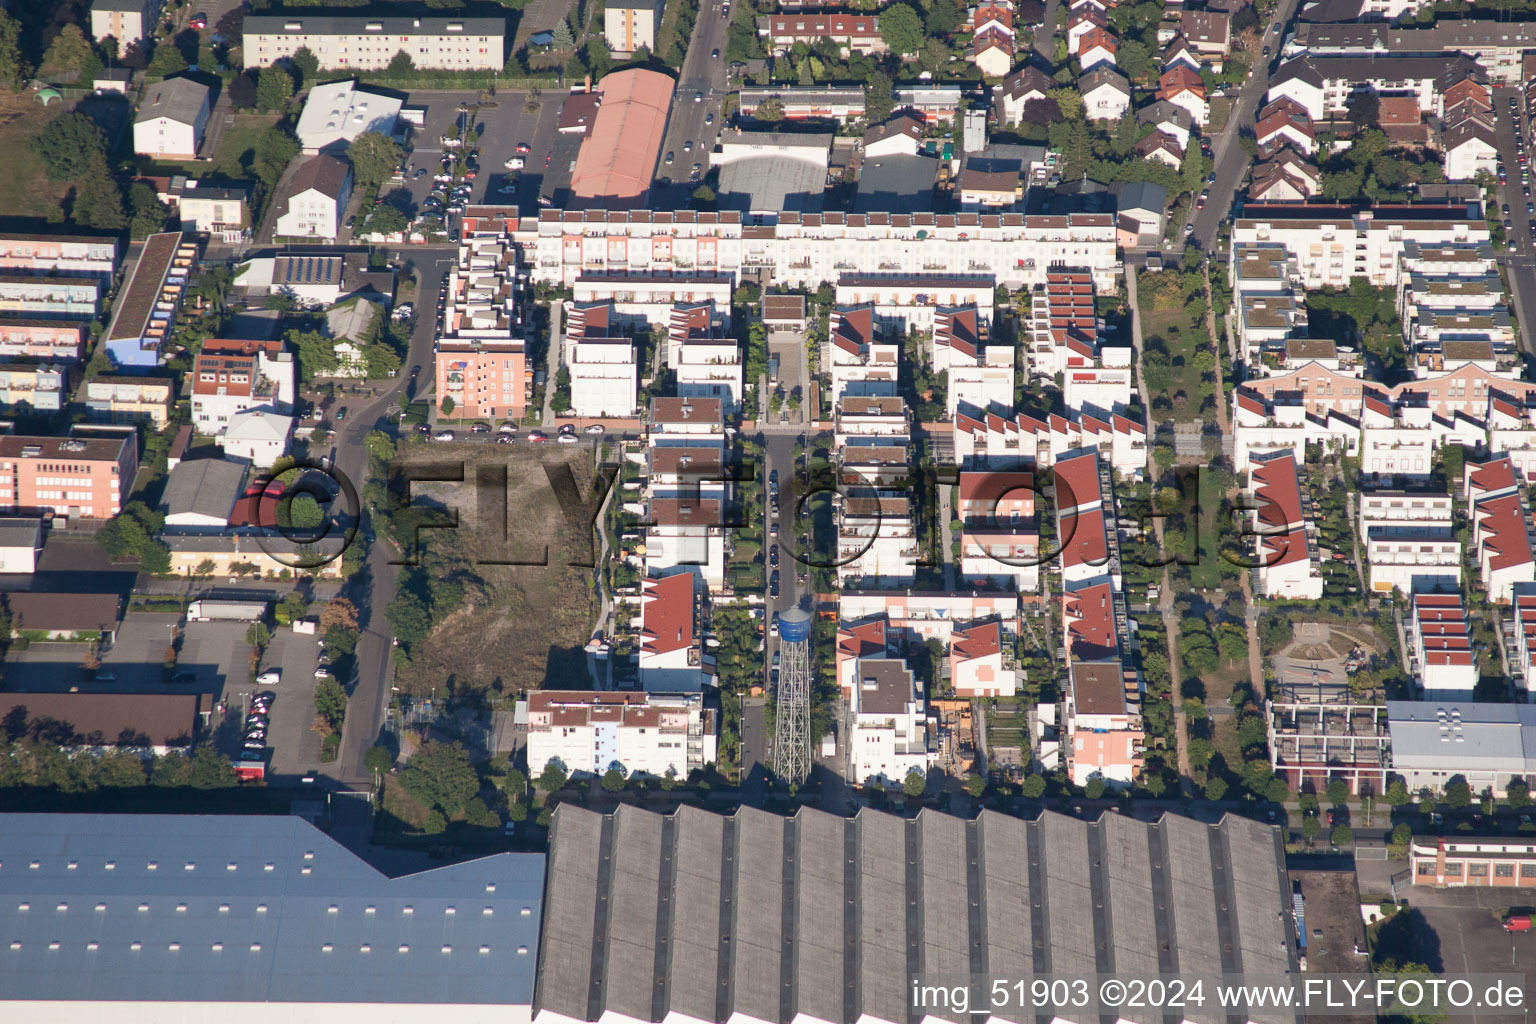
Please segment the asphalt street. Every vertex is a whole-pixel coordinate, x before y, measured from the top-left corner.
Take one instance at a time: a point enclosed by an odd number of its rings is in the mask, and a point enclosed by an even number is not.
[[[653,190],[654,205],[659,209],[686,208],[688,198],[697,186],[689,182],[690,168],[695,163],[700,165],[700,180],[708,174],[714,141],[721,128],[722,104],[727,92],[727,65],[725,54],[728,19],[722,15],[722,0],[701,0],[693,33],[678,80],[654,177],[657,183]],[[675,158],[670,167],[665,160],[669,151]],[[671,187],[660,184],[663,180],[675,182]],[[713,124],[705,124],[706,117],[713,117]]]
[[[1494,98],[1498,151],[1508,175],[1508,183],[1499,189],[1499,203],[1510,207],[1512,227],[1506,231],[1507,248],[1501,256],[1509,281],[1511,303],[1519,323],[1525,352],[1536,358],[1536,266],[1532,262],[1536,252],[1536,238],[1530,228],[1536,217],[1527,211],[1527,203],[1531,202],[1524,193],[1515,145],[1515,119],[1511,116],[1510,100],[1514,99],[1519,106],[1523,106],[1519,88],[1495,87]],[[1526,114],[1522,111],[1519,122],[1527,131]]]
[[[1235,195],[1242,182],[1252,161],[1239,140],[1240,131],[1251,132],[1272,72],[1277,66],[1285,26],[1289,25],[1296,11],[1298,0],[1281,0],[1272,20],[1263,37],[1262,46],[1268,47],[1269,58],[1260,57],[1246,83],[1242,86],[1224,127],[1212,144],[1216,178],[1204,209],[1197,212],[1194,221],[1195,229],[1190,241],[1203,251],[1210,252],[1217,236],[1219,225],[1230,219]]]

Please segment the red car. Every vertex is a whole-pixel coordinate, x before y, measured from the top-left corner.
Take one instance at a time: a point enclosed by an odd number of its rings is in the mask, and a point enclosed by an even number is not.
[[[205,14],[201,13],[196,13],[189,20],[189,28],[200,30],[207,28],[207,18]]]
[[[516,147],[516,152],[519,154],[527,154],[531,152],[531,147],[526,143],[518,143]]]
[[[531,442],[543,442],[547,440],[547,436],[544,432],[537,430],[531,430],[527,435],[527,439]]]

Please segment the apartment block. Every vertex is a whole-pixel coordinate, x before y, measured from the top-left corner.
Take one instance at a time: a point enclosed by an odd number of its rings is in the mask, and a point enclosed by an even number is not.
[[[294,409],[297,369],[293,354],[284,350],[281,340],[256,341],[227,339],[207,339],[189,371],[192,424],[197,433],[214,436],[222,434],[234,415],[257,409],[286,414]]]
[[[615,55],[626,58],[642,48],[654,52],[657,26],[661,16],[662,4],[653,0],[649,2],[626,2],[604,5],[604,36],[611,50]]]
[[[1414,595],[1404,628],[1409,650],[1409,668],[1429,699],[1470,699],[1480,677],[1465,608],[1460,593]]]
[[[781,213],[770,223],[759,223],[752,216],[732,211],[542,211],[538,219],[534,278],[548,283],[570,285],[583,274],[599,271],[736,277],[746,268],[770,268],[776,285],[794,289],[814,288],[852,275],[920,279],[993,277],[995,283],[1017,288],[1044,282],[1049,270],[1063,266],[1087,268],[1100,290],[1113,290],[1120,271],[1114,215],[1097,213],[1050,216],[1009,213],[909,214]],[[944,304],[958,305],[971,299],[947,295],[956,289],[942,288]]]
[[[993,318],[996,282],[991,276],[974,274],[896,274],[840,273],[836,279],[835,300],[838,305],[870,305],[880,326],[902,335],[914,330],[932,330],[942,309],[972,308],[979,322],[989,324]],[[890,261],[881,262],[882,268]]]
[[[1461,546],[1453,530],[1453,498],[1447,493],[1394,490],[1367,490],[1357,495],[1358,529],[1363,554],[1370,569],[1369,584],[1373,592],[1384,593],[1395,590],[1404,595],[1441,591],[1459,592],[1461,577]]]
[[[887,47],[880,33],[878,16],[841,13],[809,14],[798,11],[758,17],[757,24],[759,35],[766,38],[769,49],[776,54],[787,53],[796,42],[812,46],[823,38],[831,39],[845,55],[849,53],[876,54],[885,52]]]
[[[103,338],[103,344],[116,367],[140,373],[158,365],[181,304],[188,281],[198,261],[198,246],[179,232],[153,234],[146,239],[133,272],[116,299],[111,322]]]
[[[500,71],[504,65],[506,20],[502,18],[415,17],[372,17],[349,15],[248,15],[243,24],[243,52],[248,66],[265,67],[294,54],[299,48],[309,48],[323,68],[338,71],[378,70],[387,67],[397,53],[405,52],[419,70]]]
[[[136,435],[132,431],[100,437],[82,431],[78,436],[54,437],[19,435],[0,435],[0,512],[52,513],[58,516],[102,519],[117,515],[126,501],[138,469],[139,455]]]
[[[1536,561],[1530,535],[1530,520],[1522,484],[1509,457],[1499,456],[1481,464],[1467,463],[1464,467],[1462,484],[1472,528],[1472,547],[1488,600],[1496,604],[1510,604],[1515,585],[1536,582]]]
[[[572,304],[567,311],[567,339],[566,362],[570,377],[571,412],[578,417],[633,417],[637,411],[639,370],[633,339],[613,331],[611,304],[604,302],[582,305]]]
[[[0,362],[0,406],[8,413],[48,413],[60,411],[66,403],[70,376],[69,365],[31,362]]]
[[[452,398],[454,418],[519,420],[524,412],[533,378],[526,361],[525,337],[527,332],[525,279],[519,272],[519,247],[499,235],[466,236],[446,280],[443,318],[433,350],[438,399]]]
[[[23,317],[0,317],[0,359],[35,359],[47,362],[76,362],[83,358],[86,335],[85,324],[56,320],[30,319]]]
[[[968,468],[1048,468],[1069,453],[1091,447],[1107,452],[1110,467],[1122,475],[1140,480],[1146,465],[1146,430],[1142,423],[1117,414],[1105,419],[1084,415],[1073,421],[1054,414],[1042,420],[1022,413],[1010,418],[992,413],[974,416],[962,410],[954,418],[954,448],[956,464]]]
[[[858,660],[855,673],[856,683],[850,705],[851,732],[849,739],[852,781],[861,785],[877,781],[888,786],[900,786],[912,772],[926,773],[931,755],[926,702],[914,674],[904,661],[897,658],[868,657]]]
[[[76,276],[94,276],[109,280],[116,271],[119,253],[117,237],[0,233],[0,274],[34,274],[65,277]]]
[[[638,673],[640,685],[648,692],[673,693],[698,693],[703,685],[701,639],[697,634],[697,616],[693,574],[686,572],[676,572],[662,577],[648,577],[643,582],[640,624],[641,649],[639,654]]]
[[[724,587],[726,512],[729,496],[724,469],[726,453],[722,401],[714,398],[667,397],[654,399],[650,415],[647,450],[645,569],[649,576],[689,573],[700,587],[718,594]]]
[[[848,394],[867,395],[895,395],[900,370],[900,345],[893,342],[882,342],[879,324],[875,320],[873,304],[864,304],[857,306],[835,305],[829,317],[829,352],[832,380],[831,399],[835,406]]]
[[[740,347],[735,338],[728,334],[729,317],[717,311],[713,303],[678,303],[672,307],[667,326],[667,359],[676,376],[676,393],[681,397],[719,398],[728,416],[739,409],[744,392],[743,365]]]
[[[99,41],[109,37],[116,40],[121,51],[136,42],[153,37],[163,5],[162,0],[94,0],[90,5],[90,29],[92,38]]]
[[[1486,436],[1485,422],[1459,413],[1446,417],[1436,416],[1425,406],[1409,403],[1391,404],[1373,395],[1366,395],[1361,420],[1360,470],[1364,479],[1412,485],[1426,483],[1433,474],[1435,451],[1450,444],[1474,448],[1480,446]]]
[[[986,697],[1011,696],[1016,692],[1017,678],[1014,669],[1014,648],[1016,637],[999,619],[955,627],[949,649],[950,684],[957,696],[963,699]]]
[[[580,272],[572,285],[573,300],[579,305],[608,300],[619,322],[633,321],[653,325],[667,325],[675,305],[708,303],[722,315],[728,316],[734,288],[734,278],[720,274],[705,275],[693,273],[602,271]]]
[[[1495,375],[1477,365],[1469,364],[1436,376],[1411,379],[1390,387],[1362,380],[1354,370],[1333,370],[1321,365],[1306,365],[1291,372],[1245,381],[1233,393],[1256,400],[1258,408],[1297,407],[1312,417],[1323,418],[1333,414],[1358,420],[1362,415],[1367,397],[1374,396],[1394,406],[1419,404],[1441,419],[1462,415],[1482,420],[1494,398],[1521,405],[1536,406],[1536,383]]]
[[[976,306],[957,307],[940,307],[936,312],[932,335],[932,364],[934,371],[947,373],[946,416],[952,418],[961,407],[976,410],[1011,411],[1014,401],[1015,379],[1014,350],[1013,345],[989,345],[989,324]]]
[[[838,121],[845,124],[864,118],[866,113],[866,97],[863,88],[852,86],[813,86],[780,85],[761,87],[743,87],[739,92],[739,110],[743,117],[752,118],[762,106],[770,101],[776,102],[784,120],[791,121],[797,120]]]
[[[1038,526],[1035,519],[1034,475],[1028,472],[1001,470],[961,471],[958,484],[958,507],[953,511],[960,521],[961,575],[966,582],[978,585],[993,584],[1013,587],[1022,592],[1036,592],[1039,588],[1040,557]]]
[[[599,777],[615,767],[628,777],[643,776],[684,780],[692,773],[716,762],[719,724],[715,710],[706,706],[701,693],[671,695],[662,693],[570,691],[541,689],[531,692],[526,700],[528,765],[535,775],[554,762],[568,772]]]
[[[95,317],[105,293],[102,281],[86,277],[57,276],[52,274],[16,273],[0,273],[0,315],[29,319],[46,316],[85,320]]]
[[[1267,598],[1318,600],[1322,595],[1323,581],[1314,533],[1315,527],[1306,515],[1295,455],[1288,450],[1253,455],[1250,486],[1259,505],[1252,512],[1258,592]]]

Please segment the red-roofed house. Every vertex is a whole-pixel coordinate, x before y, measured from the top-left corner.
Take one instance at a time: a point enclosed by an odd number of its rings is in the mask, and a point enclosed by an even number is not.
[[[1095,28],[1082,36],[1077,54],[1081,70],[1086,72],[1102,64],[1115,65],[1118,46],[1116,37],[1105,29]]]
[[[843,54],[854,52],[866,54],[884,53],[887,48],[879,28],[879,20],[877,15],[781,13],[758,18],[759,34],[767,38],[770,50],[780,55],[788,52],[797,41],[811,46],[824,37],[832,40]]]
[[[1120,642],[1116,624],[1115,605],[1117,597],[1108,580],[1065,590],[1062,595],[1065,641],[1071,661],[1095,661],[1119,656]]]
[[[1011,3],[983,2],[976,8],[972,19],[973,35],[967,56],[987,77],[1001,77],[1007,75],[1013,64],[1015,41],[1014,16]]]
[[[1069,56],[1075,56],[1080,52],[1082,38],[1095,29],[1106,29],[1108,24],[1103,14],[1091,8],[1081,8],[1072,12],[1068,22],[1067,39]]]
[[[934,372],[948,372],[947,415],[952,417],[961,405],[980,410],[996,407],[1010,409],[1014,399],[1014,351],[1011,345],[988,346],[988,325],[977,306],[971,305],[962,307],[940,307],[935,314],[932,357]]]
[[[836,672],[844,699],[851,699],[857,682],[857,665],[860,658],[883,658],[888,656],[892,646],[886,616],[879,615],[864,620],[841,624],[837,632],[835,658]]]
[[[1316,138],[1311,119],[1299,105],[1287,99],[1271,104],[1257,122],[1255,139],[1261,153],[1266,155],[1288,145],[1308,155],[1315,153],[1317,148]]]
[[[1196,124],[1203,126],[1209,121],[1209,106],[1203,81],[1198,73],[1179,63],[1163,72],[1159,78],[1159,87],[1156,93],[1157,99],[1167,101],[1187,111]]]
[[[1251,453],[1251,485],[1258,503],[1251,516],[1256,539],[1259,589],[1264,597],[1317,600],[1322,596],[1323,580],[1308,522],[1303,515],[1300,486],[1294,453],[1288,449]]]
[[[832,372],[832,402],[837,403],[849,389],[849,385],[858,382],[862,385],[861,393],[896,394],[899,365],[899,345],[878,342],[878,332],[873,304],[867,303],[854,306],[838,306],[832,310],[829,320]]]
[[[662,577],[649,577],[643,581],[640,634],[641,642],[638,673],[641,686],[651,692],[684,693],[700,691],[703,681],[700,652],[696,639],[694,575],[685,571]]]
[[[1497,604],[1510,604],[1517,584],[1536,582],[1536,563],[1529,534],[1529,521],[1519,478],[1509,457],[1503,456],[1481,464],[1468,463],[1464,468],[1464,485],[1473,528],[1472,541],[1488,600]]]
[[[1103,499],[1100,483],[1100,465],[1097,450],[1086,449],[1056,460],[1054,485],[1057,510],[1057,543],[1062,550],[1058,557],[1064,585],[1084,582],[1111,574],[1111,544],[1106,528]]]
[[[955,512],[961,523],[961,572],[965,582],[979,584],[991,582],[1014,587],[1027,593],[1039,590],[1039,538],[1035,518],[1034,474],[1028,472],[993,470],[984,472],[962,471],[959,476],[959,503]]]
[[[1001,621],[995,619],[953,628],[949,655],[951,684],[957,696],[963,698],[1012,696],[1016,690],[1016,677],[1013,668],[1013,636],[1004,632]]]
[[[281,340],[259,341],[207,339],[194,360],[189,376],[193,427],[198,434],[220,435],[227,426],[231,417],[242,412],[258,409],[284,414],[292,413],[295,393],[295,365],[292,354],[285,352]]]
[[[1428,696],[1470,696],[1480,676],[1471,644],[1471,632],[1460,594],[1418,594],[1413,597],[1412,612],[1406,627],[1412,660],[1410,667]]]

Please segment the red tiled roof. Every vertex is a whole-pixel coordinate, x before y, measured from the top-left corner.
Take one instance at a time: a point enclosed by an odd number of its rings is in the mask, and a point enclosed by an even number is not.
[[[987,657],[1001,651],[1001,625],[997,620],[970,625],[964,628],[956,626],[952,633],[951,648],[951,655],[958,660],[970,660]]]
[[[1294,457],[1288,450],[1283,455],[1256,460],[1252,474],[1255,485],[1255,494],[1261,504],[1256,511],[1258,520],[1262,526],[1275,530],[1289,529],[1303,524],[1299,483]]]
[[[1073,660],[1090,661],[1114,657],[1118,649],[1118,639],[1115,626],[1112,588],[1108,581],[1063,592],[1063,607],[1069,643],[1069,652]]]
[[[663,654],[692,647],[694,640],[694,578],[691,572],[684,571],[667,577],[645,579],[644,586],[641,633],[644,652],[651,654]]]

